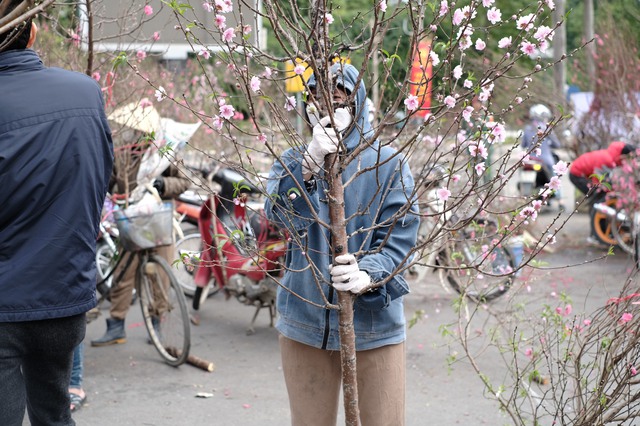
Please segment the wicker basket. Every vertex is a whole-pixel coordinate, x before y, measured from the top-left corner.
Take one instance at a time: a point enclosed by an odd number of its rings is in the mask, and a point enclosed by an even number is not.
[[[120,236],[120,242],[125,250],[130,251],[138,251],[172,244],[173,240],[173,204],[170,202],[139,206],[133,206],[123,210],[114,211],[114,215]]]

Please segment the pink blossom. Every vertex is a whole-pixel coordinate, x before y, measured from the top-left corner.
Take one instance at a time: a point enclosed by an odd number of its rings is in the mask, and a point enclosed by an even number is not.
[[[561,184],[560,180],[558,176],[553,176],[547,184],[548,188],[555,191],[559,190],[561,186]]]
[[[536,220],[538,213],[532,206],[527,206],[520,211],[519,216],[523,219],[527,220],[526,219],[530,218],[532,220]]]
[[[252,31],[252,26],[247,24],[245,25],[243,25],[242,30],[243,34],[246,35],[250,34]]]
[[[437,196],[439,200],[446,201],[451,196],[451,192],[446,188],[439,188],[437,191]]]
[[[476,164],[474,168],[478,176],[481,176],[485,170],[486,167],[484,162],[483,162]]]
[[[457,183],[461,178],[461,176],[457,174],[451,177],[453,183]]]
[[[550,27],[542,25],[537,29],[533,36],[535,40],[542,41],[548,39],[552,32],[552,30]]]
[[[447,0],[441,0],[440,4],[439,17],[441,17],[448,13],[449,9]]]
[[[571,304],[567,304],[564,309],[563,315],[565,316],[569,316],[571,314],[572,310],[572,306]]]
[[[152,38],[154,42],[158,41],[160,38],[160,32],[156,31],[155,33],[154,31]]]
[[[584,326],[588,326],[591,325],[591,321],[592,323],[591,319],[585,319],[583,322]]]
[[[461,65],[458,65],[454,68],[453,73],[453,77],[457,80],[461,78],[463,70]]]
[[[506,132],[505,128],[503,124],[494,122],[489,122],[491,123],[487,123],[487,127],[491,128],[491,135],[492,139],[496,139],[499,142],[504,142],[506,139]]]
[[[481,51],[482,51],[485,49],[486,45],[486,43],[481,39],[477,39],[475,45],[476,50]]]
[[[510,36],[508,37],[503,37],[503,38],[499,40],[498,45],[499,48],[507,48],[511,46],[512,42],[512,37]]]
[[[635,376],[637,374],[637,370],[634,366],[630,366],[630,372],[631,376]]]
[[[222,13],[228,13],[232,11],[233,9],[233,5],[232,0],[215,0],[215,4],[216,10]]]
[[[214,116],[212,122],[212,127],[217,130],[221,130],[223,126],[223,119],[219,116]]]
[[[568,164],[564,161],[561,160],[553,166],[553,170],[556,175],[561,176],[567,173],[568,171]]]
[[[231,42],[235,36],[235,29],[233,28],[227,28],[223,33],[223,38],[226,43]]]
[[[522,97],[519,97],[519,96],[514,99],[514,101],[517,105],[518,103],[518,105],[522,103],[523,101]]]
[[[325,20],[326,24],[330,25],[331,24],[334,22],[334,18],[332,14],[330,13],[326,13],[325,16]]]
[[[205,11],[209,13],[213,11],[214,9],[213,5],[210,2],[206,1],[204,2],[203,2],[202,6]]]
[[[555,5],[554,0],[545,0],[544,2],[546,3],[550,10],[554,10],[555,9]]]
[[[453,19],[453,21],[452,19],[453,24],[457,26],[461,24],[461,23],[464,18],[464,14],[462,10],[460,9],[456,9],[454,12]]]
[[[166,98],[167,97],[167,93],[165,89],[161,86],[159,86],[157,90],[155,92],[155,96],[158,102],[160,102]]]
[[[305,71],[305,66],[301,64],[297,64],[294,69],[294,73],[297,75],[302,75]]]
[[[145,15],[149,16],[153,14],[153,9],[151,5],[145,5],[144,10]]]
[[[209,50],[205,48],[202,48],[198,54],[198,55],[203,57],[205,59],[209,59],[211,55],[210,54]]]
[[[626,312],[624,313],[623,313],[620,319],[620,323],[626,323],[632,320],[633,319],[633,315],[630,313]]]
[[[531,30],[534,26],[535,15],[532,13],[521,17],[517,20],[516,25],[519,30],[523,30],[527,31]]]
[[[454,107],[456,103],[456,101],[454,97],[450,95],[444,99],[444,104],[450,109]]]
[[[225,104],[220,106],[220,116],[228,120],[230,119],[234,116],[235,110],[233,106]]]
[[[532,43],[527,41],[523,41],[521,45],[521,49],[520,50],[525,54],[530,56],[534,54],[536,46]]]
[[[414,95],[409,95],[404,101],[404,105],[405,105],[408,111],[412,111],[416,110],[419,106],[419,104],[418,97]]]
[[[96,71],[92,75],[92,77],[94,80],[99,82],[101,78],[101,77],[100,73]]]
[[[476,144],[471,144],[469,147],[470,154],[472,157],[476,157],[478,155],[485,159],[488,157],[488,151],[482,141],[480,141]]]
[[[471,88],[473,86],[473,82],[471,80],[465,79],[465,81],[463,83],[463,87],[467,88]]]
[[[432,50],[429,54],[430,59],[432,63],[432,66],[437,66],[440,62],[439,56],[433,51]]]
[[[267,142],[267,136],[263,133],[262,133],[257,136],[257,140],[263,144]]]
[[[223,30],[226,28],[226,18],[224,15],[216,14],[214,20],[215,24],[218,28],[218,29],[222,31]]]
[[[387,4],[385,0],[381,0],[378,4],[378,7],[381,12],[386,12],[387,8]]]
[[[547,238],[547,240],[548,244],[553,245],[556,243],[556,236],[552,234],[548,234],[546,238]]]
[[[146,52],[142,50],[138,50],[136,54],[137,59],[140,61],[144,60],[146,57]]]
[[[150,107],[153,105],[151,101],[147,98],[146,97],[140,100],[139,105],[144,111],[145,108]]]
[[[453,24],[457,26],[461,24],[464,19],[470,20],[474,18],[477,13],[475,9],[471,10],[471,7],[468,5],[458,9],[454,13],[453,20]]]
[[[494,25],[502,20],[501,15],[501,11],[495,7],[493,7],[487,11],[487,19]]]
[[[470,122],[471,120],[471,116],[474,110],[475,109],[471,106],[467,106],[462,112],[463,119],[467,122]]]
[[[531,205],[535,210],[540,211],[540,210],[542,207],[542,200],[533,200],[531,203]]]
[[[527,348],[525,351],[525,356],[529,357],[530,358],[534,357],[533,356],[533,349],[531,348]]]
[[[271,77],[272,73],[272,71],[269,67],[265,67],[263,74],[264,77],[267,78]]]
[[[257,92],[260,90],[261,82],[260,78],[257,76],[253,76],[250,81],[250,87],[253,92]]]
[[[297,102],[295,96],[291,96],[286,98],[285,106],[284,107],[287,111],[291,111],[296,108]]]

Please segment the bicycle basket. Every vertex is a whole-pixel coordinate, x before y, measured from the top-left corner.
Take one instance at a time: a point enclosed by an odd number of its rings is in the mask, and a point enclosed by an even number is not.
[[[114,211],[114,215],[120,235],[120,241],[124,249],[128,251],[138,251],[172,244],[173,240],[173,204],[170,202],[139,206],[133,206],[123,210]]]

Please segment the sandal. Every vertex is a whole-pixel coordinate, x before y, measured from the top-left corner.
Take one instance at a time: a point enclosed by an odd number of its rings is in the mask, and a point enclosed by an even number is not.
[[[75,393],[69,392],[70,404],[70,410],[71,412],[75,412],[79,410],[83,405],[86,401],[86,394],[85,396],[81,396]]]

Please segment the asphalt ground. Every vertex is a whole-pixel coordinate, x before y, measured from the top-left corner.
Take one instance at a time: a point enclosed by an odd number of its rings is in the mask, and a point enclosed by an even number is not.
[[[245,334],[254,309],[218,294],[209,299],[201,309],[201,325],[192,329],[192,354],[215,363],[215,371],[206,372],[189,365],[173,368],[163,363],[153,346],[148,344],[138,305],[133,305],[127,320],[127,344],[93,349],[88,343],[104,333],[108,307],[103,305],[102,316],[87,326],[84,387],[88,395],[87,403],[74,416],[78,425],[112,426],[141,425],[169,426],[180,425],[234,425],[243,426],[288,425],[290,421],[287,396],[281,369],[276,329],[269,327],[269,314],[264,310],[258,317],[255,335]],[[514,424],[499,410],[460,348],[443,330],[455,330],[457,315],[452,305],[457,297],[439,283],[437,274],[427,273],[420,282],[412,281],[412,293],[405,298],[407,317],[420,319],[408,330],[407,349],[407,425],[503,425]],[[582,213],[574,215],[560,231],[553,252],[543,252],[540,257],[545,269],[526,268],[513,289],[504,297],[490,305],[494,310],[507,309],[510,302],[526,302],[533,312],[545,304],[557,304],[561,293],[571,298],[575,314],[590,312],[618,293],[630,271],[632,263],[627,255],[620,253],[590,262],[605,255],[608,249],[585,244],[588,233],[588,215]],[[475,338],[471,345],[485,374],[497,384],[508,378],[507,367],[496,350],[487,344],[486,331],[493,325],[481,308],[470,324]],[[542,216],[534,227],[540,229],[551,221],[553,213]],[[341,413],[337,424],[345,424]]]

